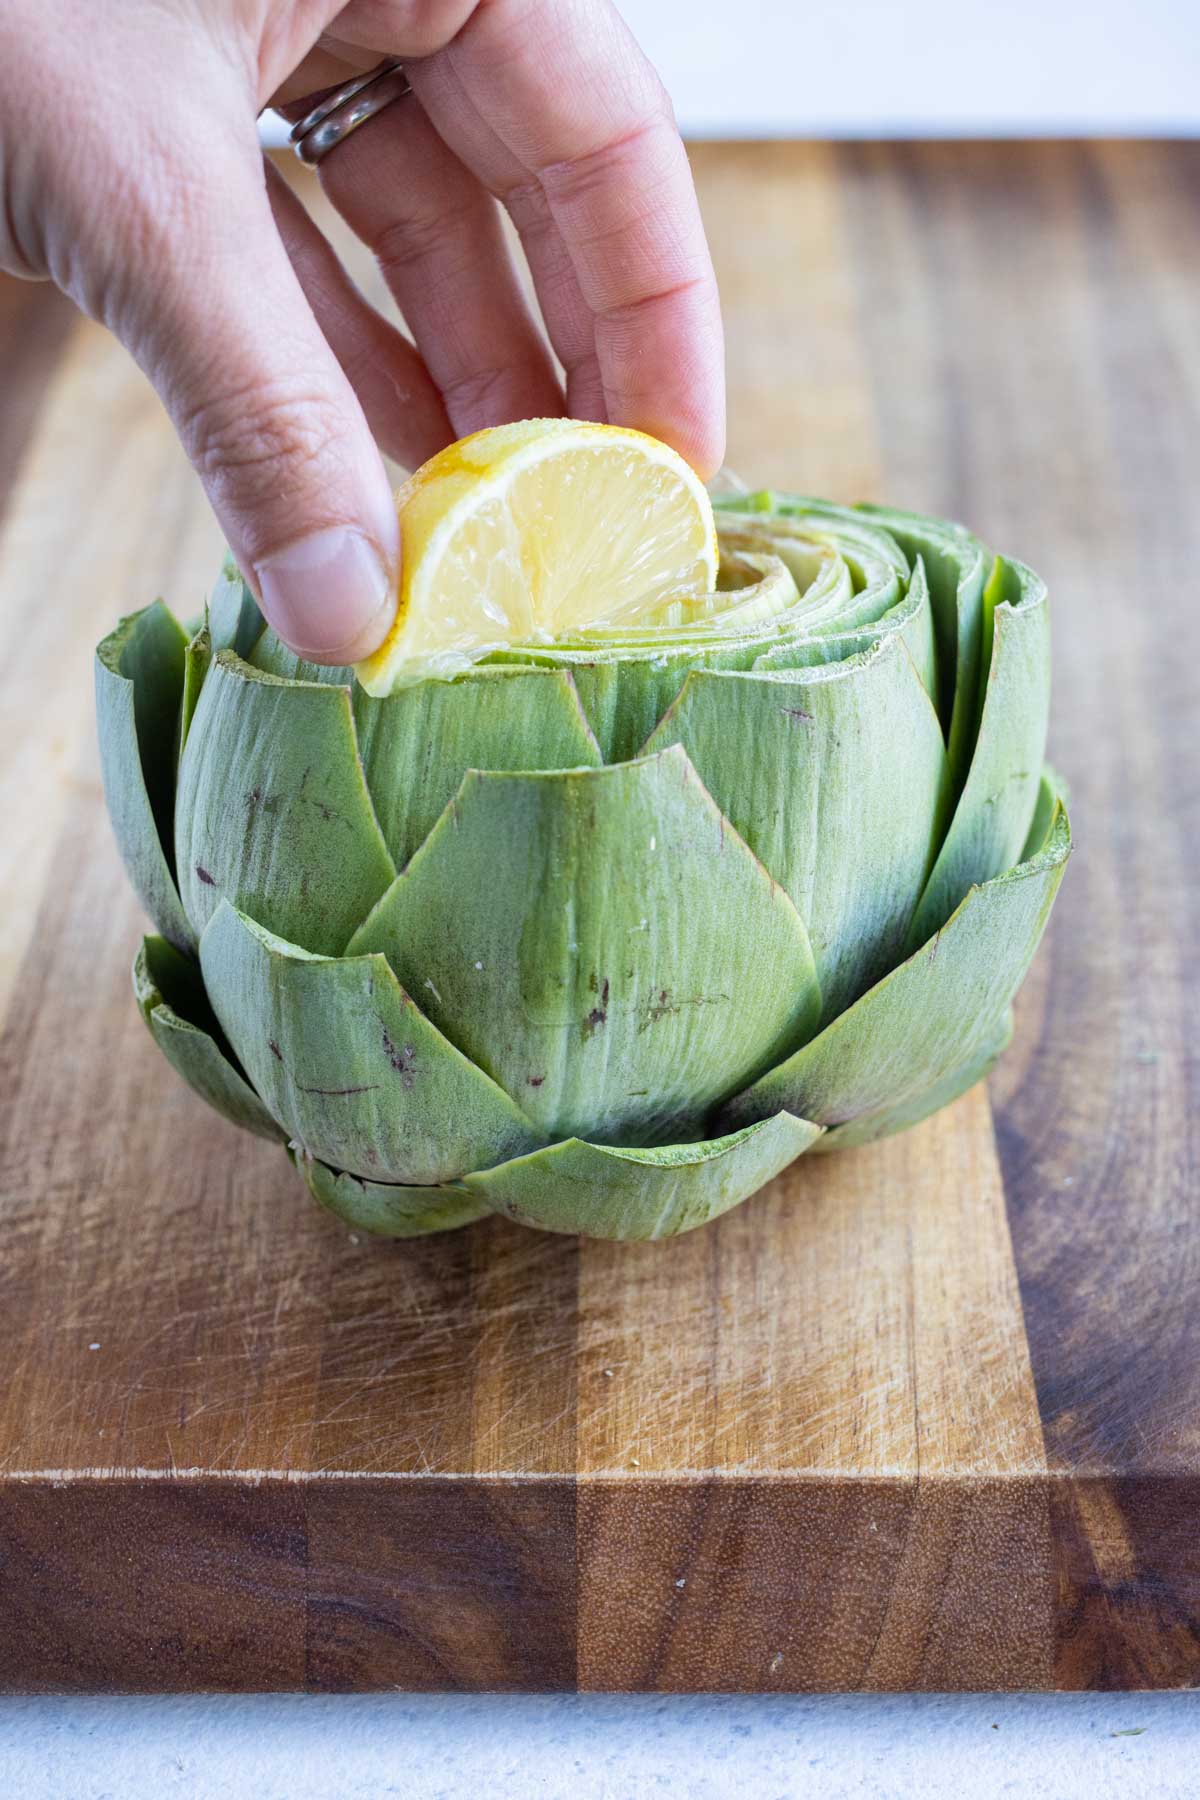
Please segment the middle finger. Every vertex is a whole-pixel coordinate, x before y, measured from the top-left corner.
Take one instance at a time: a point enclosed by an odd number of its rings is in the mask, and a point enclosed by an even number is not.
[[[518,418],[562,414],[563,398],[549,352],[523,296],[505,239],[498,205],[437,134],[414,95],[409,94],[338,146],[318,167],[323,187],[334,206],[372,251],[439,390],[456,434]]]

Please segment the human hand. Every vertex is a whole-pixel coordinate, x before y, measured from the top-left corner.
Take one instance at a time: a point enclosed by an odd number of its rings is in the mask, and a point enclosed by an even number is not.
[[[56,283],[122,339],[160,392],[238,560],[278,634],[302,655],[339,664],[369,653],[384,637],[394,612],[399,544],[394,502],[377,447],[413,466],[456,435],[513,418],[563,413],[641,427],[673,444],[706,476],[720,463],[724,441],[722,343],[715,283],[684,152],[662,86],[607,0],[127,0],[98,16],[84,0],[7,0],[0,35],[0,268]],[[304,113],[296,101],[372,67],[384,55],[402,57],[413,89],[332,149],[319,171],[330,201],[373,250],[416,346],[363,300],[313,221],[259,150],[255,117],[268,103]],[[501,231],[501,205],[514,221],[528,257],[546,330],[566,373],[565,392],[523,297]]]

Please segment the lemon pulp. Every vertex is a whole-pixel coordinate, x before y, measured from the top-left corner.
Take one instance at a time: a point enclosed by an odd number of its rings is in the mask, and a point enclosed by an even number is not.
[[[445,448],[413,474],[398,493],[402,572],[396,620],[382,646],[356,668],[363,687],[376,696],[429,676],[449,677],[495,649],[555,641],[582,631],[635,627],[659,614],[672,598],[711,591],[717,575],[717,544],[711,504],[701,480],[678,453],[646,434],[620,427],[563,419],[522,421],[481,431]]]

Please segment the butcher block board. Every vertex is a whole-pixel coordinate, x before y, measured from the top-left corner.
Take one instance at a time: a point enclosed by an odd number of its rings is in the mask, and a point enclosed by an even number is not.
[[[1180,1687],[1200,1682],[1200,1231],[1197,1227],[1197,711],[1200,391],[1200,146],[1126,145],[697,146],[693,156],[726,302],[734,469],[780,486],[895,502],[963,518],[1046,573],[1054,596],[1057,668],[1052,755],[1071,781],[1079,849],[1018,1012],[1015,1044],[988,1085],[905,1137],[796,1167],[711,1229],[658,1245],[619,1246],[533,1234],[501,1220],[415,1243],[372,1242],[317,1211],[283,1155],[208,1114],[159,1057],[130,998],[128,964],[141,927],[103,818],[91,722],[90,647],[118,614],[162,591],[184,614],[195,610],[218,556],[216,531],[153,396],[122,351],[42,286],[0,291],[0,817],[0,1686],[25,1690],[479,1689],[752,1690]]]

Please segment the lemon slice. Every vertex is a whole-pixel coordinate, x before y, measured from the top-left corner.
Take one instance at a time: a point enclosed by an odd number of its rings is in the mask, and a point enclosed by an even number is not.
[[[635,430],[567,419],[533,419],[482,430],[447,447],[414,472],[398,493],[402,561],[397,618],[380,648],[355,668],[362,686],[376,697],[427,676],[451,676],[493,650],[511,646],[552,643],[582,631],[636,626],[662,609],[669,596],[702,593],[715,585],[718,554],[712,507],[703,483],[682,457],[663,443]]]

